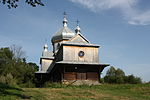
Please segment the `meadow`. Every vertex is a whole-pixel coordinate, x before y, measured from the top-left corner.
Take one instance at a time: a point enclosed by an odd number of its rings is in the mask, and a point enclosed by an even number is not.
[[[84,85],[80,86],[69,86],[58,84],[52,84],[44,88],[28,88],[12,87],[4,84],[0,84],[0,100],[150,100],[150,84],[104,84],[97,86],[88,86]]]

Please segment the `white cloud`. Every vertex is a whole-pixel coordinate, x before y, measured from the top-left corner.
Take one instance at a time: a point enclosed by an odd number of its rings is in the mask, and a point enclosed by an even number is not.
[[[75,3],[79,3],[85,6],[86,7],[91,9],[91,10],[96,12],[96,11],[100,10],[104,10],[118,7],[120,8],[121,7],[126,7],[134,4],[138,1],[136,0],[69,0]]]
[[[143,11],[139,9],[137,9],[138,3],[139,0],[68,0],[74,3],[76,3],[80,4],[94,12],[98,12],[111,9],[115,9],[114,8],[119,10],[123,15],[125,20],[127,20],[128,23],[134,25],[146,25],[150,24],[150,9],[146,11]]]
[[[146,25],[150,24],[150,10],[145,12],[142,13],[142,12],[138,14],[136,14],[132,17],[130,19],[128,22],[129,24],[136,25]]]

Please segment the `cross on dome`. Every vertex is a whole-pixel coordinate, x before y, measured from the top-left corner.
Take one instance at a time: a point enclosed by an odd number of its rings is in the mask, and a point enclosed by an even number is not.
[[[77,26],[75,30],[75,31],[78,35],[81,31],[81,30],[79,26],[79,22],[80,22],[77,18],[77,22],[76,20],[77,24]]]
[[[64,15],[63,24],[64,27],[67,27],[67,23],[68,23],[66,16],[67,18],[67,13],[65,12],[62,14]]]
[[[79,22],[80,22],[77,18],[77,22],[76,20],[77,24],[77,26],[79,26]]]

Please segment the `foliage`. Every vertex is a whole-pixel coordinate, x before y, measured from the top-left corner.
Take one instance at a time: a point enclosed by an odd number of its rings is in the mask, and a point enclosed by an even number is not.
[[[107,72],[105,77],[104,78],[104,82],[107,83],[116,83],[121,84],[126,83],[133,84],[137,84],[142,83],[141,79],[138,77],[133,76],[135,75],[131,75],[125,76],[125,75],[124,71],[118,68],[119,69],[115,69],[112,65],[109,70]]]
[[[39,70],[39,67],[36,63],[30,62],[27,64],[37,70]]]
[[[13,45],[10,46],[10,52],[11,50],[13,54],[13,58],[17,60],[17,61],[21,60],[25,62],[24,58],[25,60],[25,52],[23,51],[21,46],[18,46],[13,44]]]
[[[22,52],[23,52],[22,49],[21,49],[17,47],[15,45],[13,49],[11,48],[11,49],[7,47],[8,48],[0,48],[0,82],[3,83],[10,85],[20,85],[29,87],[33,86],[34,88],[34,81],[35,79],[34,72],[37,71],[38,67],[35,63],[27,63],[24,57]],[[14,50],[18,51],[19,49],[19,52],[14,52],[13,50]],[[20,56],[15,56],[18,55]]]
[[[0,4],[1,3],[8,6],[9,9],[18,7],[18,2],[21,0],[0,0]],[[32,6],[32,7],[36,7],[38,5],[44,6],[44,5],[41,0],[25,0],[25,4],[26,3]]]
[[[135,84],[142,83],[141,78],[137,77],[136,77],[133,75],[129,75],[125,77],[125,81],[130,84]]]
[[[0,76],[0,83],[8,84],[14,86],[16,85],[16,80],[12,75],[10,72],[9,74],[8,74],[5,76]]]

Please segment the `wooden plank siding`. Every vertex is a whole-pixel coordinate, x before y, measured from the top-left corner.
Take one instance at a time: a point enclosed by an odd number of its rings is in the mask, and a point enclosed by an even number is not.
[[[90,80],[99,80],[99,75],[98,77],[99,74],[95,72],[87,72],[87,79]]]
[[[41,64],[42,62],[41,66],[42,64],[41,69],[43,71],[47,71],[50,65],[52,64],[53,60],[47,59],[42,59]]]
[[[76,80],[76,73],[74,72],[68,72],[64,73],[64,80]]]
[[[86,80],[87,78],[87,77],[86,73],[77,73],[77,80]]]
[[[68,72],[64,73],[64,80],[89,80],[98,81],[99,79],[99,75],[98,77],[99,74],[95,72],[79,73],[77,72]]]
[[[86,47],[72,46],[63,46],[63,60],[66,61],[74,61],[85,62],[89,62],[98,63],[99,61],[98,48],[96,47]],[[85,55],[83,57],[79,57],[78,55],[79,51],[83,51]]]

